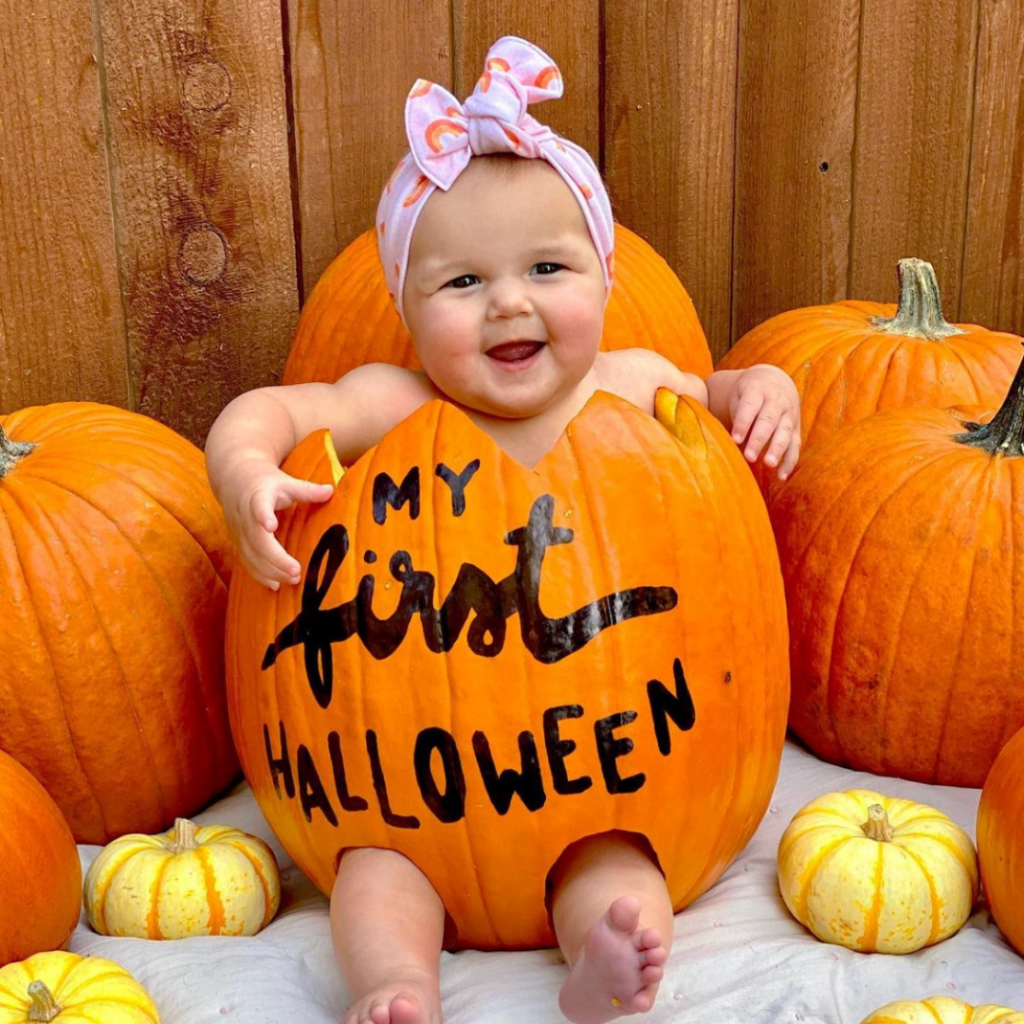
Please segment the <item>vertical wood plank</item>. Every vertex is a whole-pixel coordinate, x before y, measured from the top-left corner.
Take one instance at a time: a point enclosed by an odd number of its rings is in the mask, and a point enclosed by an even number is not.
[[[111,128],[116,156],[116,209],[135,407],[202,443],[215,415],[235,394],[278,379],[298,314],[285,108],[280,6],[278,0],[230,0],[199,4],[186,0],[106,0],[100,6]]]
[[[417,77],[450,86],[452,75],[451,18],[450,0],[382,0],[371,5],[325,0],[282,0],[288,12],[291,62],[291,92],[294,114],[303,299],[332,259],[358,234],[371,227],[380,193],[401,155],[408,149],[404,124],[404,100]]]
[[[1024,7],[1012,0],[981,0],[977,76],[975,93],[962,297],[958,316],[961,321],[981,323],[989,327],[1024,334],[1024,263],[1020,257],[1024,246],[1024,72]]]
[[[126,347],[112,227],[110,187],[91,3],[60,4],[30,0],[0,18],[0,410],[9,412],[23,406],[61,400],[93,400],[124,406],[128,401]]]
[[[600,0],[506,0],[502,3],[480,3],[473,0],[454,0],[453,13],[455,57],[453,93],[461,100],[470,94],[482,72],[487,49],[499,38],[506,35],[519,36],[538,46],[551,56],[562,73],[565,90],[562,98],[531,109],[531,114],[561,135],[586,148],[600,168],[601,164],[600,138],[601,104],[600,43],[601,27]]]
[[[896,262],[903,257],[918,257],[934,264],[947,313],[954,316],[958,309],[964,237],[976,52],[977,0],[933,0],[925,5],[913,0],[864,0],[862,53],[860,77],[849,293],[852,298],[896,301]]]
[[[788,309],[845,298],[847,287],[853,155],[861,0],[818,0],[814,3],[780,4],[767,0],[750,0],[741,4],[734,251],[733,340],[772,315]]]
[[[631,4],[609,4],[606,9],[605,168],[618,219],[645,238],[674,268],[693,300],[716,362],[730,345],[737,52],[739,0],[692,0],[684,5],[668,0],[640,0]]]

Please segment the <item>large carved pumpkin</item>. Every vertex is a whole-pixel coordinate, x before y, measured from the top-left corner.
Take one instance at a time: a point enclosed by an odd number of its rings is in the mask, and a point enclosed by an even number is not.
[[[46,950],[56,949],[67,941],[78,922],[82,899],[82,874],[77,848],[69,827],[55,803],[33,776],[12,758],[0,751],[0,921],[0,966]]]
[[[1024,723],[1024,620],[1020,613],[1020,596],[1024,591],[1024,533],[1021,528],[1024,487],[1022,366],[1002,407],[988,426],[965,423],[951,411],[911,410],[878,413],[814,447],[769,504],[787,589],[793,686],[790,726],[821,758],[865,771],[940,784],[980,787],[1001,748]]]
[[[778,365],[794,379],[801,398],[801,425],[804,453],[827,436],[875,412],[901,408],[943,408],[957,404],[999,406],[1020,358],[1021,338],[970,324],[949,324],[943,318],[939,291],[932,265],[919,259],[902,259],[898,266],[900,292],[898,305],[849,300],[783,312],[749,331],[724,356],[717,369],[741,369],[760,362]],[[754,472],[765,485],[772,479],[758,464]]]
[[[783,741],[788,690],[783,594],[770,526],[747,466],[722,427],[697,403],[659,395],[659,421],[619,399],[598,392],[533,471],[509,457],[459,409],[438,400],[423,406],[343,474],[325,432],[306,439],[284,465],[301,478],[338,482],[335,496],[323,506],[299,506],[282,515],[279,537],[304,568],[302,584],[273,593],[239,572],[233,581],[228,620],[228,671],[232,726],[244,768],[260,806],[286,849],[318,886],[329,892],[340,852],[351,846],[391,847],[409,856],[431,879],[456,923],[458,946],[519,948],[553,943],[544,906],[545,877],[569,841],[615,828],[646,834],[661,861],[677,909],[711,885],[755,830],[772,792]]]
[[[0,418],[0,569],[4,599],[0,646],[0,746],[30,770],[59,804],[78,842],[100,844],[128,831],[156,831],[201,808],[236,775],[223,683],[223,629],[231,551],[227,530],[206,478],[203,453],[170,429],[142,415],[91,403],[65,403],[27,409]]]
[[[351,243],[326,269],[303,307],[283,377],[284,384],[335,380],[352,369],[369,362],[385,362],[417,369],[421,368],[410,339],[389,296],[380,264],[374,232],[370,230]],[[606,311],[601,349],[612,350],[635,347],[654,349],[685,370],[706,377],[712,370],[712,358],[692,301],[667,263],[640,237],[617,223],[615,227],[615,278]]]
[[[1024,956],[1024,919],[1021,912],[1024,907],[1024,728],[1016,733],[997,758],[984,784],[979,804],[977,823],[978,852],[985,896],[997,925],[1017,952]]]

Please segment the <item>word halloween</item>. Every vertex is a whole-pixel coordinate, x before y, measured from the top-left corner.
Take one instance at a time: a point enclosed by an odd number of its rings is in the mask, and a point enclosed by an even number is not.
[[[349,533],[343,524],[333,524],[323,533],[308,563],[298,616],[282,629],[267,649],[261,666],[264,670],[274,665],[279,655],[294,646],[303,646],[306,676],[317,703],[327,709],[333,696],[332,645],[356,636],[375,659],[386,659],[402,644],[414,615],[419,617],[426,646],[435,654],[451,650],[472,613],[466,640],[472,653],[493,658],[504,648],[507,619],[518,613],[523,645],[538,662],[552,664],[579,650],[605,629],[633,618],[670,611],[677,605],[678,595],[673,587],[641,586],[604,595],[563,616],[548,619],[538,606],[543,562],[548,547],[572,543],[574,531],[553,525],[553,496],[543,494],[532,503],[526,525],[510,531],[503,540],[518,549],[513,571],[497,583],[478,566],[463,562],[450,591],[439,608],[434,605],[435,580],[431,572],[415,570],[409,551],[396,551],[389,560],[390,573],[402,586],[397,608],[386,618],[377,617],[372,606],[376,582],[372,573],[361,576],[355,597],[331,609],[321,607],[349,551]],[[408,499],[413,519],[418,513],[418,486],[412,493],[411,472],[400,490],[387,478],[390,487],[374,485],[374,518],[381,523],[377,499],[401,506]],[[452,481],[462,481],[456,495],[453,487],[453,511],[457,517],[464,508],[463,481],[472,464],[459,475],[440,465],[436,473],[452,487]],[[377,554],[368,550],[365,561],[373,564]]]
[[[310,822],[317,811],[335,828],[339,824],[337,812],[323,780],[333,780],[334,800],[344,812],[367,812],[370,798],[350,791],[345,758],[354,756],[352,750],[343,750],[339,733],[331,730],[326,738],[331,772],[323,775],[306,744],[298,744],[293,764],[285,723],[279,721],[276,746],[266,723],[263,728],[268,768],[279,800],[298,798],[305,820]],[[463,754],[454,736],[442,727],[428,727],[418,733],[412,751],[412,767],[424,806],[442,823],[455,823],[466,817],[467,780]],[[472,736],[472,754],[487,798],[497,814],[505,816],[516,796],[531,813],[542,809],[547,798],[537,738],[531,730],[518,733],[519,767],[497,768],[487,735],[478,729]],[[625,710],[594,721],[593,736],[606,792],[613,795],[637,792],[648,780],[644,772],[623,776],[619,760],[635,748],[633,739],[615,733],[642,717],[636,710]],[[553,791],[560,795],[581,794],[594,786],[589,775],[570,776],[567,760],[577,748],[576,740],[561,735],[561,722],[583,718],[584,707],[573,704],[548,708],[542,712],[541,740]],[[694,728],[696,713],[680,660],[674,659],[674,692],[656,678],[647,683],[648,704],[660,755],[669,756],[672,743],[669,720],[683,733]],[[365,752],[369,765],[374,800],[386,824],[395,828],[420,829],[420,817],[393,806],[376,731],[365,731]],[[471,806],[481,803],[474,795]],[[438,763],[441,782],[434,768]]]

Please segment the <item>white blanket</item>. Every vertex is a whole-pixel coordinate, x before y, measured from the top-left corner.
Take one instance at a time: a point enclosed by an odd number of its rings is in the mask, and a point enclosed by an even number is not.
[[[643,1019],[650,1024],[858,1024],[873,1009],[894,999],[917,999],[936,994],[954,996],[973,1004],[991,1002],[1024,1010],[1024,962],[1003,939],[982,902],[957,936],[909,956],[866,955],[820,942],[791,918],[777,890],[774,855],[782,832],[795,812],[815,795],[858,786],[917,800],[941,809],[974,836],[979,790],[932,786],[858,773],[824,763],[788,741],[771,807],[749,845],[707,894],[675,918],[674,944],[655,1009]],[[120,963],[148,988],[166,1024],[220,1024],[223,1020],[257,1024],[337,1024],[349,1002],[332,957],[326,899],[302,876],[271,833],[248,788],[243,785],[196,817],[197,822],[231,824],[269,841],[282,867],[282,904],[276,919],[254,938],[199,938],[162,942],[98,936],[81,920],[69,946],[73,952],[107,957]],[[556,1000],[565,969],[556,949],[531,952],[442,954],[441,977],[445,1024],[563,1024]],[[100,848],[81,846],[84,872]]]

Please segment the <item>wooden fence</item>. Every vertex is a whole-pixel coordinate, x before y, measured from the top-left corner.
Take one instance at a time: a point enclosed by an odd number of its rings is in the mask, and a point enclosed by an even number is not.
[[[260,0],[23,0],[0,15],[0,410],[65,399],[95,399],[147,412],[201,443],[217,411],[237,392],[278,378],[302,300],[333,256],[370,223],[381,184],[403,149],[403,98],[415,77],[434,78],[462,97],[473,87],[489,43],[504,33],[520,34],[544,47],[562,67],[568,96],[537,114],[591,151],[606,175],[618,219],[644,236],[671,262],[694,299],[716,357],[752,325],[783,309],[846,297],[895,299],[895,260],[913,254],[936,264],[948,317],[1024,333],[1024,225],[1024,4],[1017,0]]]

